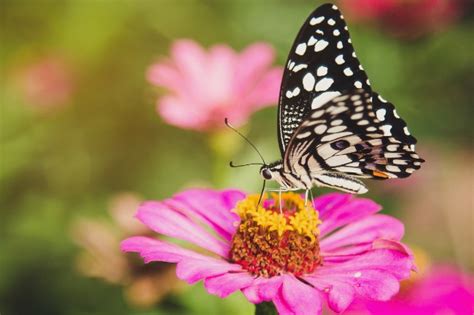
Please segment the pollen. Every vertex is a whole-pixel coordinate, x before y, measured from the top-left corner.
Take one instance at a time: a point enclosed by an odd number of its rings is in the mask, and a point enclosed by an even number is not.
[[[252,274],[260,276],[269,277],[289,272],[298,276],[312,271],[318,266],[322,264],[322,260],[319,254],[318,227],[321,223],[318,213],[310,203],[306,203],[300,195],[293,193],[285,193],[280,196],[273,192],[269,197],[265,194],[257,207],[259,195],[251,195],[239,202],[234,210],[240,217],[241,221],[236,233],[233,238],[230,256],[232,261],[241,265]]]

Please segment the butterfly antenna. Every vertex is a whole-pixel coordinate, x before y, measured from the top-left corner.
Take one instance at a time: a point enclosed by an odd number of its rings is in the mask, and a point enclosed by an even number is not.
[[[239,164],[237,165],[232,162],[234,161],[230,161],[229,166],[230,164],[230,167],[236,168],[248,166],[253,166],[255,165],[260,166],[265,164],[262,163],[253,163]]]
[[[266,163],[262,155],[253,143],[249,142],[251,141],[236,129],[229,123],[227,118],[225,118],[225,123],[227,127],[231,129],[239,135],[257,152],[261,159],[264,165],[266,165]]]

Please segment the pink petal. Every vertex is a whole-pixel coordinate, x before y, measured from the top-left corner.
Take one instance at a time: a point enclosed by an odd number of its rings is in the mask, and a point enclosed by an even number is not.
[[[281,83],[283,70],[279,67],[275,67],[277,68],[273,68],[266,73],[262,75],[261,79],[257,81],[253,84],[253,89],[249,91],[248,95],[246,95],[246,102],[252,110],[258,109],[272,105],[276,104],[278,101],[280,85]]]
[[[226,115],[234,126],[238,126],[247,122],[252,113],[260,109],[274,105],[278,102],[279,89],[282,77],[282,68],[273,68],[263,75],[261,80],[252,83],[252,88],[247,94],[243,95],[239,98],[238,104],[228,108],[226,114]]]
[[[224,274],[232,271],[237,272],[242,271],[241,266],[236,264],[232,264],[226,261],[217,259],[210,257],[205,257],[202,259],[183,259],[177,264],[176,273],[179,278],[191,284],[206,278]]]
[[[209,293],[219,296],[220,298],[224,298],[236,291],[247,287],[253,283],[255,277],[245,272],[240,273],[226,273],[218,276],[207,278],[204,283],[206,288]]]
[[[392,275],[384,271],[376,270],[366,270],[361,272],[359,277],[343,275],[335,275],[327,278],[319,277],[308,277],[308,282],[323,290],[329,294],[329,298],[335,306],[334,310],[339,312],[345,310],[350,304],[354,298],[354,292],[359,298],[362,297],[368,299],[382,301],[387,301],[399,292],[399,281]]]
[[[338,275],[319,277],[306,277],[305,279],[314,286],[327,294],[328,301],[330,308],[337,312],[343,312],[353,301],[356,296],[359,298],[382,301],[386,301],[393,297],[399,290],[399,281],[392,275],[384,271],[376,270],[367,270],[360,272],[360,277],[342,275]]]
[[[173,244],[152,238],[140,236],[132,237],[125,240],[121,243],[121,250],[128,252],[137,252],[144,258],[145,264],[154,261],[159,261],[172,263],[176,263],[185,258],[205,259],[208,257],[189,250],[185,249]]]
[[[242,200],[245,196],[242,192],[235,190],[229,190],[221,192],[203,189],[191,189],[176,195],[172,198],[166,201],[167,204],[186,213],[191,213],[197,216],[207,224],[213,227],[214,230],[227,240],[230,241],[236,230],[236,223],[240,221],[238,215],[230,211],[235,207],[238,200]]]
[[[206,128],[208,123],[207,111],[201,111],[201,107],[190,101],[181,97],[173,96],[164,96],[157,101],[157,111],[162,118],[168,123],[182,128],[202,130]]]
[[[382,270],[394,275],[397,279],[401,280],[409,277],[411,269],[413,265],[413,257],[403,252],[397,250],[385,249],[375,249],[360,255],[358,255],[354,258],[345,262],[336,264],[324,265],[316,269],[315,274],[323,276],[329,276],[337,274],[340,275],[345,275],[349,277],[353,277],[355,273],[370,269]]]
[[[172,61],[164,59],[150,66],[147,72],[147,78],[150,83],[168,89],[172,96],[179,100],[179,102],[175,101],[174,104],[179,104],[181,103],[187,105],[183,108],[191,111],[197,111],[202,107],[203,97],[202,89],[196,89],[195,85],[192,81],[191,78],[182,73]]]
[[[336,229],[347,224],[364,218],[376,212],[380,211],[382,207],[369,199],[361,198],[353,198],[345,194],[334,193],[336,194],[329,194],[323,197],[317,198],[315,201],[315,207],[320,213],[320,217],[323,222],[320,226],[320,231],[322,238]]]
[[[388,274],[384,271],[374,270],[363,271],[363,276],[361,276],[359,281],[357,285],[358,288],[356,292],[361,296],[365,298],[378,300],[381,301],[387,301],[389,300],[398,293],[400,286],[399,280],[395,276]]]
[[[176,93],[180,92],[181,84],[183,79],[181,75],[174,66],[164,61],[162,62],[156,63],[150,66],[147,72],[147,78],[149,82],[155,85],[164,87],[169,89]]]
[[[352,259],[341,263],[326,265],[317,268],[313,274],[305,276],[304,279],[320,290],[328,294],[328,300],[331,307],[338,312],[342,311],[349,306],[354,297],[354,292],[361,297],[376,300],[388,300],[398,292],[399,288],[399,280],[408,278],[413,264],[413,258],[406,254],[397,250],[379,249],[367,252]]]
[[[375,249],[388,249],[392,250],[397,251],[405,255],[413,258],[413,254],[410,248],[404,244],[398,241],[391,239],[376,239],[372,244],[372,248]]]
[[[208,57],[209,63],[205,78],[201,78],[201,80],[205,80],[206,83],[202,94],[206,96],[206,104],[208,108],[212,110],[216,108],[223,107],[233,103],[235,98],[234,77],[234,73],[236,65],[236,53],[229,47],[225,45],[214,45],[209,51]]]
[[[295,313],[289,304],[288,304],[283,296],[281,291],[279,291],[272,301],[276,308],[279,315],[295,315]]]
[[[278,293],[284,277],[278,276],[274,277],[268,278],[259,277],[255,279],[251,286],[243,289],[242,291],[247,298],[251,303],[257,304],[265,301],[269,301],[273,299]]]
[[[192,40],[183,39],[175,41],[171,49],[172,58],[177,68],[187,82],[182,82],[186,85],[182,88],[189,88],[198,91],[204,86],[203,82],[208,70],[208,56],[202,47]],[[196,94],[195,92],[190,94]]]
[[[456,292],[464,291],[466,293],[470,293],[472,303],[474,303],[474,277],[472,274],[464,273],[457,269],[458,267],[451,265],[434,265],[429,271],[420,281],[416,283],[416,290],[413,290],[413,298],[430,300],[437,296],[445,294],[452,294]],[[438,288],[435,290],[432,288]]]
[[[407,300],[413,305],[417,305],[427,309],[432,309],[431,314],[436,313],[435,309],[440,312],[440,308],[444,310],[449,310],[454,314],[468,314],[472,315],[474,311],[474,276],[467,274],[463,274],[460,270],[456,270],[453,266],[444,265],[439,265],[434,267],[418,281],[410,289],[410,294]]]
[[[224,190],[220,192],[220,197],[222,198],[223,206],[227,209],[234,209],[237,202],[245,198],[245,193],[242,192],[238,190],[228,189],[230,190]],[[231,212],[228,215],[230,219],[237,217],[238,219],[238,216]]]
[[[262,77],[270,66],[275,57],[275,52],[272,46],[264,43],[256,43],[249,46],[240,54],[236,67],[235,81],[237,90],[239,95],[246,95],[250,90],[254,88],[254,82],[261,80]],[[281,76],[280,78],[280,84],[281,82]]]
[[[336,251],[337,252],[324,253],[324,263],[327,265],[344,262],[353,259],[361,254],[366,252],[372,248],[371,244],[357,244],[359,245],[354,245],[347,248],[342,248]]]
[[[160,240],[144,237],[132,237],[122,242],[121,246],[122,250],[130,252],[138,252],[143,257],[145,262],[159,261],[173,263],[177,263],[176,273],[179,278],[186,281],[191,284],[203,279],[231,272],[242,272],[241,266],[236,264],[232,264],[226,261],[203,255]]]
[[[301,315],[306,314],[321,314],[322,304],[321,297],[318,291],[294,277],[293,275],[285,274],[283,277],[283,284],[280,289],[279,294],[274,297],[273,301],[280,315],[289,314]]]
[[[384,314],[388,315],[409,314],[423,315],[442,314],[459,314],[472,315],[474,310],[474,291],[472,286],[473,282],[469,283],[469,279],[464,278],[462,274],[456,272],[450,276],[443,271],[444,268],[435,267],[412,284],[401,294],[397,296],[388,302],[366,301],[361,305],[358,305],[350,308],[355,310],[364,309],[370,310],[371,314]]]
[[[339,251],[352,254],[359,253],[367,249],[371,248],[373,241],[380,238],[384,238],[398,240],[403,236],[404,231],[404,227],[402,223],[396,219],[385,215],[373,215],[349,224],[337,231],[321,240],[320,244],[323,255],[330,253],[338,254]],[[367,244],[366,248],[359,246],[362,244]],[[359,245],[357,247],[353,245]]]
[[[347,203],[354,198],[353,195],[344,193],[329,193],[321,196],[316,197],[313,204],[314,204],[315,209],[319,211],[320,217],[325,220],[326,218],[331,211]]]
[[[344,281],[344,278],[341,282],[335,279],[328,279],[320,278],[316,281],[315,279],[310,278],[306,280],[312,284],[321,291],[327,295],[328,304],[331,309],[337,312],[342,312],[348,308],[354,300],[355,294],[355,289],[353,284]]]
[[[137,218],[153,230],[161,234],[190,242],[215,253],[223,257],[227,257],[231,246],[229,244],[217,239],[210,234],[203,228],[198,225],[188,217],[170,208],[165,204],[161,202],[150,201],[142,204],[138,209]]]

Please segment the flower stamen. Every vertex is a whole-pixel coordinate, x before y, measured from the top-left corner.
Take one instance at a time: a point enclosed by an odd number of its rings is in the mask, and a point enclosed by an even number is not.
[[[239,202],[234,210],[240,217],[241,221],[237,231],[233,238],[230,257],[233,262],[240,264],[252,274],[267,277],[271,277],[287,271],[298,276],[312,271],[323,262],[319,254],[318,227],[321,223],[318,213],[310,204],[305,204],[304,200],[296,193],[289,192],[281,194],[272,193],[268,199],[265,193],[261,203],[257,207],[259,195],[251,195]]]

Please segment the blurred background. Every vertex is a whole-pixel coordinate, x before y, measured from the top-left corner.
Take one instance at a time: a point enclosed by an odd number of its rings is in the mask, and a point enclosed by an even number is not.
[[[260,73],[270,76],[267,83],[249,79],[247,86],[263,84],[266,92],[262,99],[247,100],[245,112],[233,113],[237,126],[256,144],[268,161],[279,159],[276,131],[276,105],[280,72],[295,36],[308,14],[323,2],[305,1],[129,0],[26,1],[2,0],[1,4],[0,171],[0,313],[6,315],[43,314],[250,314],[254,310],[239,293],[222,300],[207,294],[200,284],[188,287],[175,279],[173,267],[162,264],[143,266],[139,258],[120,253],[118,243],[127,236],[149,233],[131,217],[141,200],[166,198],[187,187],[200,186],[217,188],[234,187],[250,192],[258,192],[261,183],[257,168],[230,169],[227,162],[257,162],[259,157],[240,138],[224,129],[221,118],[241,105],[238,92],[225,106],[210,109],[202,99],[193,104],[184,84],[177,87],[163,78],[166,68],[187,55],[186,47],[200,47],[205,54],[212,45],[221,44],[214,50],[234,51],[234,57],[258,42],[267,61]],[[406,226],[405,241],[413,247],[423,270],[431,265],[448,264],[465,274],[474,273],[473,232],[473,152],[474,16],[470,1],[443,0],[351,0],[337,2],[345,15],[356,51],[375,89],[394,104],[418,140],[417,150],[427,162],[410,179],[370,182],[368,196],[384,206],[384,212],[402,219]],[[215,119],[205,118],[200,126],[178,121],[180,116],[207,110]],[[170,113],[163,103],[168,95],[180,94],[182,98],[169,101],[183,104],[182,112]],[[200,84],[213,86],[205,75],[194,79]],[[230,57],[232,65],[237,68],[238,63]]]

